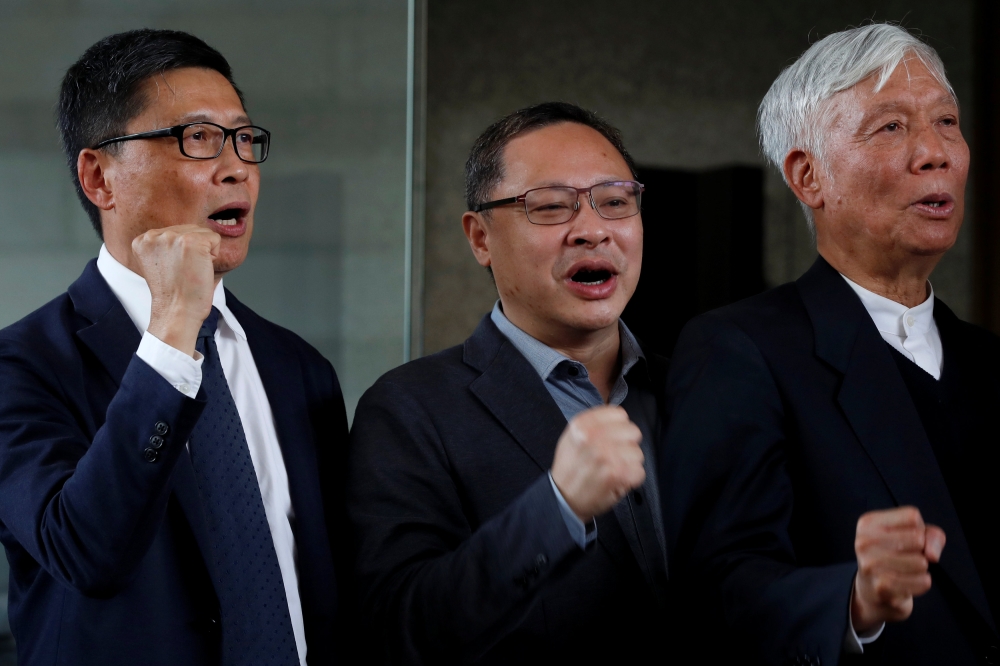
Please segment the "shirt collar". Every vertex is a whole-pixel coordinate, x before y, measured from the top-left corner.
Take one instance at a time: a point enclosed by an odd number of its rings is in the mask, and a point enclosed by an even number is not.
[[[143,277],[133,272],[114,258],[103,244],[97,259],[97,267],[100,273],[123,306],[133,323],[142,334],[148,329],[151,313],[151,295],[147,284]],[[220,279],[213,294],[213,306],[218,309],[224,322],[239,338],[246,340],[245,331],[227,305],[223,281]]]
[[[576,364],[580,363],[562,354],[534,338],[513,324],[505,315],[498,299],[491,313],[491,319],[501,332],[528,361],[539,375],[543,381],[547,381],[552,372],[560,363],[566,361]],[[624,323],[619,319],[619,328],[622,365],[619,377],[624,377],[640,359],[646,359],[637,341]]]
[[[933,287],[928,280],[930,294],[924,302],[912,308],[908,308],[904,305],[868,290],[842,275],[845,280],[858,296],[880,332],[904,338],[914,334],[921,335],[926,333],[934,323],[933,315],[934,297]],[[913,322],[909,327],[909,334],[906,324],[911,317]]]

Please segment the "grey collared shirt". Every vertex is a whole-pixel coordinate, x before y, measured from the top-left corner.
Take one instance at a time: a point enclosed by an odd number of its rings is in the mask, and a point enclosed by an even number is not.
[[[562,354],[534,338],[514,325],[503,313],[498,299],[491,314],[492,321],[539,374],[545,387],[567,420],[587,409],[605,404],[601,395],[589,378],[585,365]],[[621,405],[629,393],[625,377],[635,364],[644,357],[637,341],[622,321],[618,320],[621,344],[621,368],[609,397],[608,404]],[[549,478],[568,530],[576,543],[583,548],[597,537],[596,524],[593,520],[589,530],[572,510],[556,486],[549,471]]]

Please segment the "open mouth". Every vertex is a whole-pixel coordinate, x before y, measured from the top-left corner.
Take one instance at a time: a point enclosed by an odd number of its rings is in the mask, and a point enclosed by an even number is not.
[[[916,202],[915,205],[930,214],[935,215],[945,215],[951,212],[955,206],[953,197],[946,193],[935,193],[926,196]]]
[[[934,208],[940,208],[948,204],[949,202],[945,200],[941,199],[927,199],[919,202],[920,204]]]
[[[593,286],[602,284],[609,280],[612,276],[611,271],[604,269],[597,269],[595,270],[582,268],[571,276],[571,281],[588,286]]]
[[[238,223],[239,219],[245,215],[246,211],[241,208],[226,208],[208,216],[210,219],[222,226],[234,226]]]

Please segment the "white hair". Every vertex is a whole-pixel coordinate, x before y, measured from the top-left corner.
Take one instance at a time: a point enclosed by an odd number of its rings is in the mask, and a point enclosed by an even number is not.
[[[823,150],[829,120],[825,117],[831,98],[876,74],[873,94],[882,89],[899,64],[909,56],[919,59],[939,83],[957,100],[953,89],[946,76],[943,63],[933,48],[896,24],[875,23],[861,27],[834,33],[815,43],[779,75],[763,99],[758,111],[758,129],[760,145],[765,158],[776,167],[787,183],[783,167],[786,156],[794,149],[804,150],[825,164]],[[803,203],[802,207],[811,230],[813,226],[812,210]]]

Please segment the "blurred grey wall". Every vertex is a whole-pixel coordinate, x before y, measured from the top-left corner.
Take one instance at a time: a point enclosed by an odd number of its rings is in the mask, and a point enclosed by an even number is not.
[[[12,322],[64,291],[100,246],[73,191],[54,125],[54,107],[61,75],[88,46],[107,34],[139,27],[189,30],[217,48],[230,60],[255,122],[273,131],[273,151],[262,168],[262,185],[250,255],[245,265],[226,278],[227,287],[259,313],[302,334],[336,365],[351,415],[361,393],[382,373],[402,361],[407,30],[407,5],[399,0],[286,0],[280,3],[258,1],[126,0],[0,0],[0,327]]]
[[[427,50],[425,352],[431,352],[463,341],[497,297],[491,281],[472,256],[459,224],[464,208],[463,164],[473,141],[489,124],[510,111],[550,99],[574,102],[597,111],[623,131],[626,144],[641,166],[696,169],[736,164],[763,165],[757,146],[754,125],[757,106],[777,74],[819,37],[870,20],[894,20],[923,35],[941,54],[964,108],[969,106],[972,69],[972,0],[955,0],[945,3],[928,0],[701,0],[636,0],[625,4],[593,0],[483,0],[473,3],[456,0],[429,0]],[[765,276],[771,286],[795,279],[811,265],[816,252],[798,205],[777,172],[768,170],[765,187]],[[937,293],[964,318],[970,311],[969,216],[959,241],[931,277]],[[685,193],[677,192],[677,224],[684,224]],[[966,114],[961,121],[969,139],[972,121]]]

